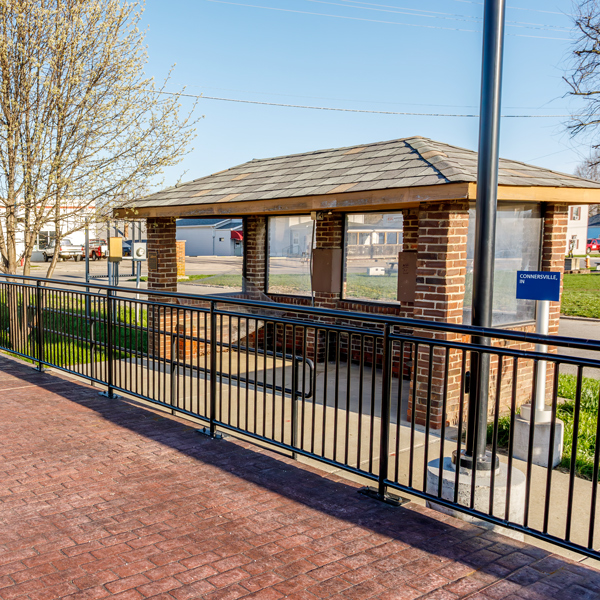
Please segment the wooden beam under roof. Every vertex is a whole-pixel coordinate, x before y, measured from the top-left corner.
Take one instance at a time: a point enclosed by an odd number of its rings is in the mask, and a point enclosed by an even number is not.
[[[458,200],[476,201],[476,183],[451,183],[451,184],[345,193],[239,202],[234,201],[202,204],[189,204],[115,209],[114,214],[115,218],[190,217],[240,217],[248,215],[281,215],[306,214],[312,211],[355,212],[364,212],[413,208],[422,203]],[[498,186],[498,199],[505,201],[566,203],[571,205],[586,204],[600,204],[600,189],[590,188],[571,188],[528,186]]]

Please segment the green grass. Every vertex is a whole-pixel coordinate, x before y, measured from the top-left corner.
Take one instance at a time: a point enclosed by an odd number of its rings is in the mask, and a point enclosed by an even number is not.
[[[598,413],[600,389],[600,380],[583,377],[582,386],[575,466],[576,474],[585,479],[591,479],[593,475],[594,457],[596,445],[596,430]],[[573,375],[559,374],[558,396],[567,400],[557,406],[557,417],[563,421],[565,425],[562,461],[559,466],[570,470],[572,451],[574,416],[577,378]],[[508,447],[510,431],[510,416],[501,416],[498,423],[498,447]],[[491,444],[493,433],[493,423],[489,423],[487,431],[487,441]]]
[[[565,274],[563,281],[563,291],[561,309],[561,314],[569,316],[575,316],[591,318],[600,318],[600,275],[592,274]]]
[[[85,364],[94,360],[103,362],[107,358],[105,349],[97,344],[94,349],[89,342],[83,340],[91,338],[93,320],[95,339],[99,342],[106,342],[108,331],[105,309],[102,305],[92,305],[88,316],[84,304],[81,300],[48,293],[44,309],[43,332],[43,355],[46,361],[61,367],[78,364]],[[10,321],[8,302],[5,293],[0,293],[0,348],[8,352],[17,351],[35,358],[39,356],[37,332],[35,317],[36,312],[35,297],[25,298],[20,294],[17,299],[16,323]],[[122,359],[138,352],[147,352],[148,344],[147,334],[143,331],[137,332],[128,325],[135,323],[135,310],[128,307],[120,306],[114,310],[111,332],[114,347],[113,354],[114,359]],[[138,325],[145,326],[147,322],[147,315],[144,309],[140,314]]]

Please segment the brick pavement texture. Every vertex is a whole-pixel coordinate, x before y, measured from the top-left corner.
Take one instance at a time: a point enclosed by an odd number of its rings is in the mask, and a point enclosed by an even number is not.
[[[262,600],[374,599],[383,600],[525,599],[586,600],[600,597],[600,573],[532,546],[518,542],[415,505],[393,508],[357,494],[355,485],[241,441],[208,439],[198,435],[189,423],[125,400],[99,398],[97,390],[54,373],[40,374],[27,365],[2,357],[0,363],[0,600],[103,599],[134,600],[146,598],[165,600],[252,598]]]

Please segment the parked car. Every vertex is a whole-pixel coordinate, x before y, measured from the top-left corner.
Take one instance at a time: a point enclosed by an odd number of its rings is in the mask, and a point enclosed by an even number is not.
[[[106,240],[102,239],[89,239],[89,255],[92,260],[99,260],[108,256],[108,245]],[[85,255],[85,249],[84,251],[84,257]]]
[[[593,252],[595,253],[600,252],[600,240],[593,238],[595,239],[589,239],[587,240],[586,249],[586,253],[589,254]]]
[[[45,263],[51,260],[56,252],[58,252],[58,258],[62,260],[66,260],[71,258],[76,261],[82,259],[86,249],[80,245],[75,245],[68,239],[63,239],[57,247],[56,241],[52,240],[50,244],[43,250],[43,256]]]

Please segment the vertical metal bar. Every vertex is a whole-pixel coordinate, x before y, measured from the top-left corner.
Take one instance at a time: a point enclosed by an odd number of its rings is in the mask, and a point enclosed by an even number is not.
[[[439,470],[438,487],[438,497],[442,497],[442,490],[444,466],[445,434],[446,436],[446,416],[447,406],[448,386],[449,370],[450,348],[446,346],[445,350],[444,373],[444,382],[442,404],[442,416],[440,438]],[[425,465],[425,469],[427,469],[427,465]]]
[[[484,11],[482,74],[476,210],[475,248],[473,268],[472,326],[492,327],[496,221],[500,114],[505,6],[505,0],[485,0]],[[477,461],[486,462],[486,436],[489,383],[490,354],[485,351],[475,355],[473,374],[476,378],[475,393],[470,395],[468,436],[466,454],[471,458],[475,470]],[[489,338],[474,336],[473,343],[480,345],[490,345]]]
[[[583,372],[583,367],[578,364],[577,371],[576,398],[575,402],[573,422],[573,428],[571,454],[569,478],[568,499],[567,507],[565,540],[570,542],[571,534],[574,487],[575,476],[577,463],[577,453],[581,400]],[[533,421],[531,426],[533,427]]]
[[[210,397],[209,424],[210,436],[215,438],[216,430],[215,420],[216,408],[217,380],[217,342],[216,338],[217,334],[217,318],[214,301],[210,301],[210,358]]]
[[[347,360],[346,369],[347,367],[346,385],[346,403],[345,407],[346,411],[345,432],[344,440],[345,446],[344,464],[349,466],[350,428],[351,400],[351,377],[353,333],[347,333],[348,343]]]
[[[214,418],[222,419],[223,411],[222,402],[223,404],[223,376],[224,368],[223,349],[224,343],[223,326],[224,328],[223,319],[224,314],[221,314],[219,321],[219,359],[218,363],[219,381],[219,387],[218,396],[219,400],[217,404],[218,408]]]
[[[496,464],[498,431],[500,404],[502,377],[503,365],[503,355],[498,354],[498,372],[495,398],[494,417],[493,431],[492,448],[492,464]],[[496,469],[492,469],[490,479],[489,515],[493,515],[493,511],[495,488]]]
[[[335,338],[335,376],[334,399],[334,420],[333,443],[333,460],[337,462],[338,435],[339,401],[339,389],[340,367],[340,346],[341,336],[340,332],[334,332]]]
[[[277,383],[276,385],[277,357],[276,359],[277,351],[277,341],[278,337],[277,333],[278,325],[274,320],[273,325],[273,339],[272,368],[272,403],[271,410],[272,414],[271,421],[271,426],[272,438],[276,440],[276,397],[277,391],[276,392]]]
[[[403,339],[400,344],[399,370],[398,375],[398,393],[396,409],[396,432],[395,455],[395,467],[394,478],[395,482],[399,483],[400,446],[401,422],[401,417],[403,393],[404,354],[405,352],[405,342]]]
[[[459,418],[457,436],[456,463],[454,488],[453,501],[456,505],[458,502],[459,481],[460,471],[460,459],[462,451],[463,419],[464,411],[466,366],[467,353],[464,349],[462,352],[460,384],[459,405]]]
[[[113,315],[113,307],[112,290],[107,288],[106,293],[106,307],[107,329],[106,342],[107,346],[106,350],[107,364],[107,398],[114,399],[113,382]]]
[[[433,362],[434,344],[429,344],[428,369],[428,380],[427,387],[426,410],[425,436],[424,449],[423,478],[423,491],[426,491],[429,454],[429,449],[431,413],[431,399],[432,389],[433,367]]]
[[[385,482],[388,478],[389,460],[389,440],[390,418],[391,371],[390,332],[390,326],[387,322],[384,327],[384,332],[382,354],[382,395],[380,421],[380,453],[378,483],[378,495],[382,500],[385,496],[386,486]],[[374,363],[376,358],[376,338],[374,338]],[[372,368],[375,369],[375,363]]]
[[[594,462],[592,478],[592,489],[588,538],[588,548],[593,550],[594,544],[594,537],[597,503],[598,481],[600,457],[600,445],[597,440],[600,440],[600,414],[596,413],[596,441],[594,455]],[[553,393],[553,415],[552,426],[555,422],[554,407],[554,400],[555,396]],[[550,450],[552,450],[554,445],[554,440],[551,434]],[[551,470],[552,463],[549,462],[548,472]],[[550,502],[547,494],[546,504]],[[557,370],[556,365],[554,370]]]
[[[291,352],[292,360],[292,372],[291,377],[292,381],[291,386],[292,393],[291,394],[291,444],[293,448],[297,448],[297,417],[298,413],[297,408],[297,392],[299,371],[298,364],[296,357],[296,342],[297,332],[296,325],[292,325],[292,348]],[[294,458],[297,456],[294,452]]]
[[[44,342],[43,319],[42,296],[41,280],[36,280],[36,309],[37,331],[37,347],[38,371],[42,372],[44,368],[43,365],[45,359],[44,352]]]
[[[328,392],[328,368],[330,348],[330,331],[327,329],[324,330],[325,338],[325,349],[324,366],[323,389],[323,405],[321,440],[321,452],[322,456],[326,456],[326,444],[327,414]]]
[[[178,309],[175,309],[176,323],[174,324],[173,318],[174,314],[174,310],[171,306],[170,311],[170,323],[171,345],[170,378],[170,394],[171,414],[175,414],[174,407],[178,405],[177,398],[177,385],[179,377],[178,366],[179,327],[178,329],[179,316]]]
[[[373,469],[374,439],[375,404],[376,386],[377,360],[377,337],[372,337],[372,359],[370,401],[370,420],[369,451],[369,466],[368,470],[372,473]]]
[[[536,418],[536,412],[534,404],[537,386],[537,382],[539,375],[539,360],[534,360],[533,382],[531,394],[532,401],[531,408],[529,428],[528,451],[527,455],[526,478],[526,483],[524,509],[524,518],[523,523],[526,528],[528,526],[529,510],[531,487],[531,482],[533,462],[534,438]]]
[[[413,393],[412,398],[411,421],[410,441],[409,450],[409,467],[408,486],[412,488],[413,482],[415,439],[416,411],[417,413],[417,378],[419,355],[419,343],[413,344],[414,350],[413,377]]]
[[[302,326],[302,350],[301,354],[303,359],[302,370],[302,386],[300,432],[300,441],[299,446],[302,450],[304,447],[305,418],[306,406],[306,375],[307,353],[307,326]]]
[[[511,485],[512,481],[512,471],[514,444],[514,436],[517,392],[519,359],[515,356],[513,359],[513,373],[511,397],[510,419],[509,438],[508,460],[507,463],[507,484],[505,504],[505,520],[509,521],[510,513]]]
[[[359,338],[360,342],[359,369],[359,388],[358,411],[358,426],[357,449],[357,463],[356,467],[360,469],[362,461],[362,432],[363,410],[363,399],[364,377],[364,356],[365,336],[361,334]]]
[[[560,363],[554,363],[554,367],[551,416],[550,427],[550,435],[546,484],[543,529],[544,534],[548,533],[549,512],[551,493],[552,467],[554,459],[554,447],[556,432],[556,420]],[[600,447],[597,443],[596,448],[597,453],[600,449]],[[593,507],[595,511],[595,501]],[[590,520],[593,521],[592,515]],[[595,490],[596,486],[592,489]]]
[[[232,386],[233,382],[232,371],[232,321],[233,317],[231,315],[228,319],[228,341],[229,345],[228,352],[228,360],[229,364],[228,381],[229,382],[228,389],[228,396],[227,419],[227,423],[231,424],[232,396]]]

